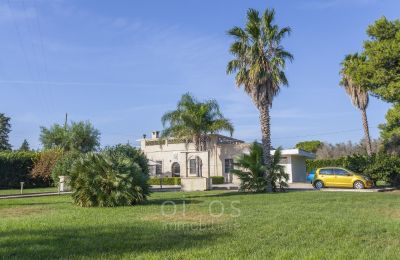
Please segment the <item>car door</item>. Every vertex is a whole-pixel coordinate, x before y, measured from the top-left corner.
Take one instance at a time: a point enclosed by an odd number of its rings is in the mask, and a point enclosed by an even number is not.
[[[320,169],[319,174],[320,177],[326,187],[331,186],[333,186],[335,181],[335,176],[333,170],[334,169],[328,168],[322,168],[324,169]]]
[[[353,174],[346,170],[345,169],[337,168],[338,169],[334,169],[335,177],[336,175],[335,181],[337,186],[342,187],[352,187],[353,183],[352,185]]]

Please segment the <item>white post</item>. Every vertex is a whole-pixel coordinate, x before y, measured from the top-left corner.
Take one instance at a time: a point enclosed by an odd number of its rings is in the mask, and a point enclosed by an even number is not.
[[[20,190],[20,194],[23,194],[23,190],[24,182],[20,182],[21,187]]]

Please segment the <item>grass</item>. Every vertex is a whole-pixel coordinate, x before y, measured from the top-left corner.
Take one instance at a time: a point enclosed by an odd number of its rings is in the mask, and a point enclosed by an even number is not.
[[[58,188],[56,187],[46,187],[44,188],[37,188],[23,189],[23,194],[37,193],[46,192],[58,192]],[[1,190],[0,188],[0,195],[11,195],[20,194],[20,189],[11,189]]]
[[[69,195],[23,199],[0,199],[0,258],[8,259],[13,258],[143,258],[157,259],[161,258],[178,259],[194,258],[227,259],[250,258],[265,259],[269,258],[346,259],[396,259],[400,254],[400,192],[387,193],[317,192],[292,192],[277,194],[246,194],[211,191],[209,192],[187,193],[176,192],[154,193],[146,204],[132,207],[104,208],[80,208],[73,205]],[[216,215],[224,209],[222,216]],[[209,213],[210,207],[214,216]]]

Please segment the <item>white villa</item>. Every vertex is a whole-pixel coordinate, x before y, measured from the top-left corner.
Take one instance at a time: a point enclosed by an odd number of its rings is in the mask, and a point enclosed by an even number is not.
[[[142,139],[138,140],[142,150],[150,161],[150,174],[155,176],[159,175],[167,177],[176,176],[182,178],[182,190],[204,190],[210,188],[210,183],[209,178],[213,176],[223,176],[226,183],[238,183],[236,176],[232,176],[230,172],[233,166],[234,159],[244,153],[248,153],[250,144],[240,140],[225,136],[216,134],[211,135],[207,144],[207,151],[196,151],[193,142],[177,139],[161,139],[159,135],[159,131],[154,131],[149,139],[144,135]],[[282,151],[281,164],[285,166],[285,170],[289,175],[289,183],[296,182],[306,182],[306,167],[305,160],[311,158],[315,158],[314,154],[298,149],[287,149]],[[271,151],[272,154],[276,151]]]

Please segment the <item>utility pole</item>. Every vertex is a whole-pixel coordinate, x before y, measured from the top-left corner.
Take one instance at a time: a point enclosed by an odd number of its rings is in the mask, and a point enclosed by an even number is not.
[[[65,116],[64,129],[65,131],[67,129],[68,115],[66,112]]]

